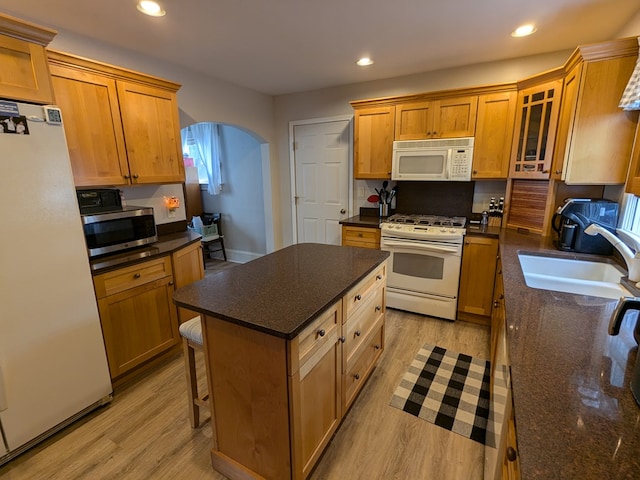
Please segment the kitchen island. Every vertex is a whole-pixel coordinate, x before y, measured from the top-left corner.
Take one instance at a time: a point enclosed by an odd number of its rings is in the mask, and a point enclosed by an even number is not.
[[[313,244],[297,244],[231,269],[223,271],[176,291],[173,299],[177,305],[202,314],[206,364],[212,407],[213,448],[211,452],[213,468],[230,478],[307,478],[384,349],[384,299],[387,252],[363,248]]]
[[[618,336],[608,336],[608,323],[617,301],[603,298],[531,288],[527,287],[518,258],[519,251],[597,260],[597,255],[576,255],[556,250],[548,238],[503,229],[500,239],[506,306],[507,332],[518,446],[522,478],[527,480],[572,479],[624,479],[639,478],[640,472],[640,407],[633,398],[629,385],[638,349],[633,337],[636,315],[628,313]]]

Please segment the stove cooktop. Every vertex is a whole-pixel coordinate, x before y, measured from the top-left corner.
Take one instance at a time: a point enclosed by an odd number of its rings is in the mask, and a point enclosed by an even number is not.
[[[467,219],[464,217],[450,217],[430,215],[415,215],[395,214],[382,222],[381,227],[381,236],[387,238],[391,237],[412,239],[428,241],[430,240],[437,241],[457,243],[462,243],[463,236],[467,233],[465,227]]]
[[[414,225],[439,226],[443,226],[460,228],[464,228],[467,220],[466,217],[460,217],[456,216],[452,217],[416,214],[394,214],[383,222]]]

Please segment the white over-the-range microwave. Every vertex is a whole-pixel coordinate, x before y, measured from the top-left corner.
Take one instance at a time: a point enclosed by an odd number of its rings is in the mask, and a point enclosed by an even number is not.
[[[471,181],[474,137],[461,137],[456,138],[417,140],[394,141],[393,145],[392,168],[392,180],[435,181]]]

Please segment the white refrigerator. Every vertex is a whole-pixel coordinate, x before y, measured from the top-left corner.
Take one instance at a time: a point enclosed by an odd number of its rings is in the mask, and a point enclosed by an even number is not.
[[[58,109],[0,100],[0,316],[0,466],[39,441],[111,399],[112,390],[101,329],[62,120]]]

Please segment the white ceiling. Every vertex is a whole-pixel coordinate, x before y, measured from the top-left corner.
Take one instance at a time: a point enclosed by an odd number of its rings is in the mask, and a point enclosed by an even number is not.
[[[159,0],[168,13],[165,17],[157,18],[141,15],[135,8],[136,0],[0,0],[0,11],[58,30],[61,35],[68,31],[105,43],[139,52],[173,64],[186,67],[268,94],[276,95],[425,72],[444,68],[574,48],[578,45],[612,39],[640,9],[640,0]],[[531,37],[516,39],[508,35],[515,27],[526,22],[534,22],[539,30]],[[355,66],[355,59],[370,55],[376,63],[364,68]]]

